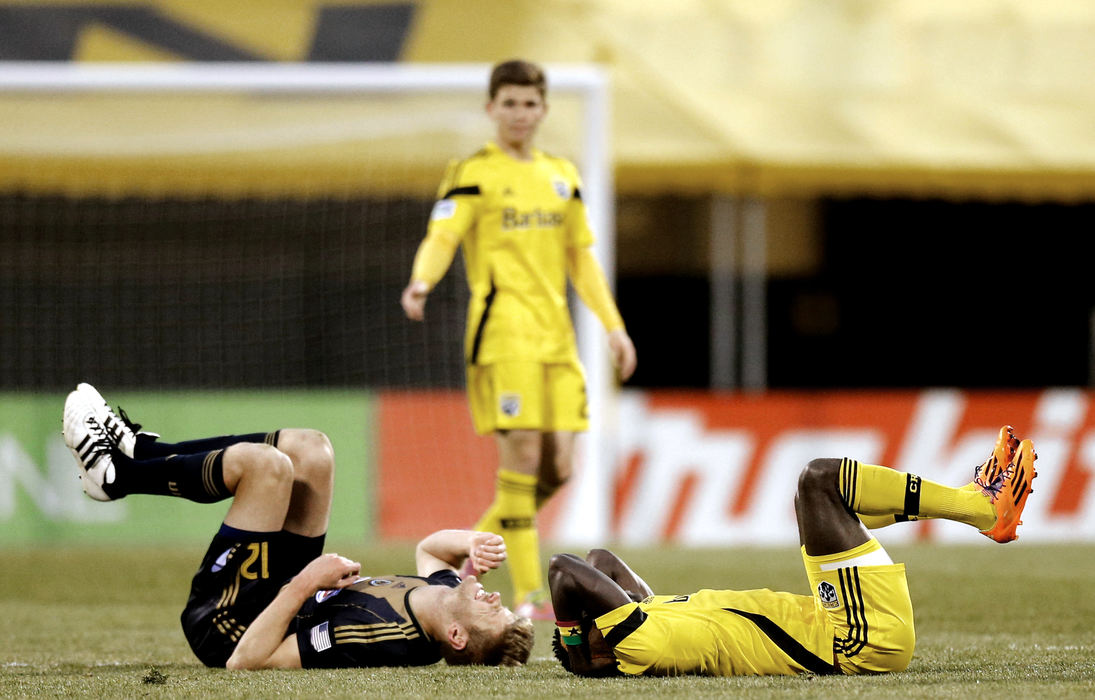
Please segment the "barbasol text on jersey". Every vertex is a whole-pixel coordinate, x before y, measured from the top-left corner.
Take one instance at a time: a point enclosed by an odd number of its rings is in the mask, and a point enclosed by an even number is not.
[[[541,228],[551,228],[561,226],[566,218],[562,212],[545,211],[538,208],[528,212],[519,212],[516,208],[507,207],[502,210],[502,229],[507,231],[520,229]]]

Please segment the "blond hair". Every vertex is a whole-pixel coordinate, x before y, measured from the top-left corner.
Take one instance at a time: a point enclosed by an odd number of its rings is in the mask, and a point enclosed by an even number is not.
[[[528,661],[534,641],[534,630],[532,622],[526,618],[518,618],[511,623],[493,640],[476,630],[469,628],[469,642],[463,649],[455,650],[447,643],[442,643],[441,648],[442,656],[449,665],[521,666]]]

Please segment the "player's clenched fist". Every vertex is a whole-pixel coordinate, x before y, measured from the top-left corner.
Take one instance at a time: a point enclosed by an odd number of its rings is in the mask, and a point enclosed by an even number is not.
[[[469,548],[468,563],[479,574],[497,568],[506,558],[506,548],[503,538],[499,535],[487,532],[476,532],[472,534]]]

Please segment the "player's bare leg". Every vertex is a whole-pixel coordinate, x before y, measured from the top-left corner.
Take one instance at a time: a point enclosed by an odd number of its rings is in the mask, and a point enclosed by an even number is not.
[[[293,464],[284,452],[266,444],[244,443],[225,448],[223,461],[225,486],[233,495],[233,501],[224,519],[224,524],[235,529],[253,532],[275,532],[283,529],[292,494],[294,477]]]
[[[304,429],[282,429],[278,435],[277,448],[289,458],[293,467],[293,482],[291,499],[285,519],[284,530],[308,537],[315,537],[327,532],[333,492],[335,464],[333,448],[328,437],[320,431]]]
[[[576,440],[576,433],[567,431],[556,431],[543,434],[541,454],[537,474],[536,506],[538,510],[567,482],[572,474],[574,448]]]
[[[806,553],[812,556],[822,556],[850,550],[868,541],[871,537],[858,518],[845,504],[837,487],[837,481],[841,460],[833,459],[815,459],[801,472],[795,497],[795,507],[801,544],[805,547]]]

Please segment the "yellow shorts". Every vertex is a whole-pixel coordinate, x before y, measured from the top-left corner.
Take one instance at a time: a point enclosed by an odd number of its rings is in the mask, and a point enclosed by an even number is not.
[[[469,365],[467,369],[467,389],[474,426],[477,433],[486,434],[496,431],[526,429],[547,432],[563,431],[580,432],[588,430],[588,407],[584,373],[579,363],[544,364],[539,362],[505,361],[486,365]]]
[[[845,674],[894,672],[904,670],[911,660],[915,643],[912,603],[908,588],[904,564],[892,564],[844,567],[841,563],[881,550],[881,545],[874,538],[851,550],[831,555],[815,557],[802,553],[815,602],[833,626],[834,650],[837,663]]]
[[[767,590],[703,590],[687,595],[650,597],[641,603],[628,603],[594,620],[617,659],[619,668],[623,673],[663,675],[696,674],[725,676],[791,674],[811,672],[821,675],[893,672],[906,669],[911,658],[915,641],[912,610],[903,564],[859,565],[854,560],[882,549],[874,539],[849,551],[822,557],[803,556],[813,595],[803,595]]]

